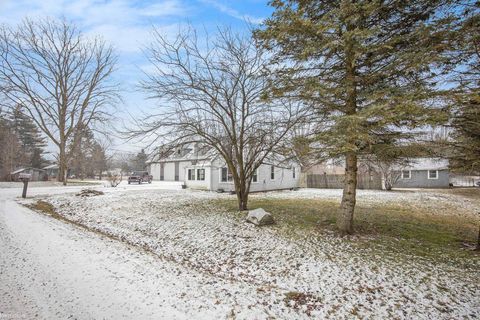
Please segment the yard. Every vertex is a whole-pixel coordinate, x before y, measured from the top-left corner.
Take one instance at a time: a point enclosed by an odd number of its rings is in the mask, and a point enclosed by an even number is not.
[[[359,190],[356,223],[357,232],[355,236],[341,237],[332,229],[342,190],[302,189],[298,191],[276,192],[253,194],[250,199],[250,208],[261,207],[274,214],[276,225],[259,228],[244,222],[245,213],[237,212],[234,196],[190,190],[114,190],[90,197],[68,194],[31,199],[25,204],[58,218],[142,248],[158,256],[193,270],[224,284],[215,299],[206,304],[205,308],[213,308],[217,305],[227,305],[231,308],[230,318],[306,318],[310,317],[361,318],[433,318],[437,319],[468,318],[474,319],[480,317],[480,253],[471,250],[475,243],[480,221],[480,189],[463,189],[383,192],[384,191]]]

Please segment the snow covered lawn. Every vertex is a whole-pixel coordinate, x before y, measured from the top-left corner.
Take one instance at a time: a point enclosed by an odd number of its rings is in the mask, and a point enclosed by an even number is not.
[[[106,185],[108,181],[90,180],[68,180],[68,186],[87,186],[102,185]],[[64,184],[61,182],[51,180],[49,181],[30,181],[28,185],[30,187],[28,188],[49,187],[61,186]],[[10,182],[0,181],[0,188],[23,188],[23,182]]]
[[[248,316],[238,310],[246,309],[263,310],[255,314],[255,318],[335,318],[448,319],[457,318],[474,319],[480,317],[480,259],[478,254],[469,253],[468,263],[459,262],[451,263],[418,257],[410,259],[392,257],[368,246],[369,237],[341,238],[330,232],[313,232],[309,229],[299,230],[294,237],[284,233],[281,225],[259,228],[244,222],[243,214],[233,213],[220,204],[233,198],[229,195],[187,190],[109,190],[104,195],[82,197],[71,194],[56,195],[44,199],[54,206],[56,213],[69,220],[134,245],[142,247],[163,258],[223,283],[229,283],[216,303],[229,303],[240,318]],[[467,219],[477,219],[474,213],[479,207],[479,200],[438,191],[398,192],[360,191],[358,203],[368,208],[387,204],[422,208],[441,215],[452,214]],[[251,195],[253,201],[274,201],[284,199],[317,199],[339,201],[341,190],[306,190]],[[254,300],[254,304],[243,305],[246,294]],[[237,292],[238,285],[245,289]],[[364,245],[356,245],[357,240]],[[453,207],[457,210],[445,210]]]

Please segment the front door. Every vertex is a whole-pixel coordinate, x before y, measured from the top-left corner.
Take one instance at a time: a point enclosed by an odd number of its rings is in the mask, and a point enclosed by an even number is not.
[[[175,181],[179,181],[179,162],[175,162]]]

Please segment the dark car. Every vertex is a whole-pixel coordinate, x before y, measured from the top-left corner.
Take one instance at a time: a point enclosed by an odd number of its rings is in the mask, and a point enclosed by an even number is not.
[[[139,184],[143,183],[141,182],[146,182],[151,183],[153,178],[154,177],[147,172],[149,171],[134,171],[128,178],[128,184],[135,182]]]

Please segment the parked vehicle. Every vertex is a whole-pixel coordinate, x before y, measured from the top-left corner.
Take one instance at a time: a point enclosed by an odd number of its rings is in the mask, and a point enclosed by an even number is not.
[[[146,182],[151,183],[153,178],[154,177],[147,172],[149,171],[134,171],[128,178],[128,184],[135,182],[139,184]]]

